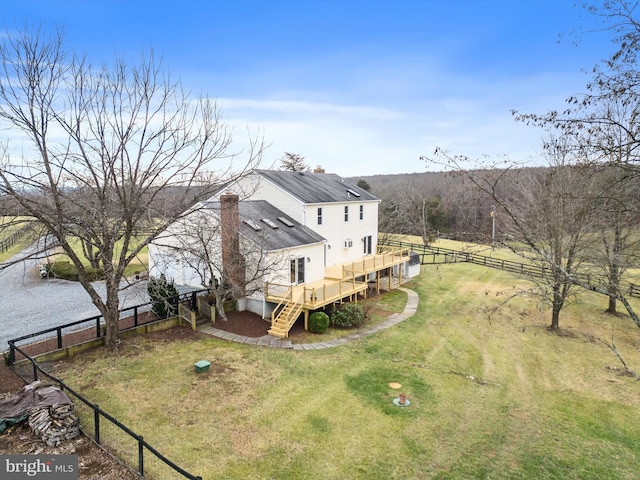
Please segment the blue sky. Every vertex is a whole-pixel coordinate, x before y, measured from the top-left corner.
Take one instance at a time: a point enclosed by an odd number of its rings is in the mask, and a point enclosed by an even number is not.
[[[428,168],[418,157],[431,154],[436,146],[471,157],[506,155],[515,161],[539,161],[541,130],[514,122],[510,110],[540,113],[564,107],[564,98],[584,91],[589,77],[583,73],[614,49],[607,34],[583,33],[576,46],[572,30],[595,28],[595,19],[574,5],[574,0],[209,0],[104,1],[76,0],[0,0],[0,19],[6,31],[29,22],[64,28],[68,45],[98,64],[120,55],[132,60],[148,48],[163,56],[165,66],[193,92],[217,98],[226,122],[232,126],[237,150],[246,147],[247,130],[263,135],[268,144],[263,166],[275,164],[285,151],[303,155],[310,166],[321,165],[329,172],[345,176],[422,172]]]

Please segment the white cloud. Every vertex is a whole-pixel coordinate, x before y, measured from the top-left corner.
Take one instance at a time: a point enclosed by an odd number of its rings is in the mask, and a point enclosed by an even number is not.
[[[557,85],[574,79],[560,78],[549,75],[538,75],[526,80],[502,82],[494,79],[456,79],[450,83],[456,87],[447,94],[418,97],[413,104],[373,105],[346,105],[339,102],[308,102],[293,100],[236,99],[230,98],[218,99],[226,121],[232,125],[235,132],[260,128],[271,146],[266,156],[267,164],[277,161],[285,151],[302,154],[310,166],[321,165],[328,171],[348,176],[425,171],[426,165],[418,159],[422,155],[430,155],[436,147],[472,157],[509,155],[514,161],[539,156],[541,130],[515,122],[510,110],[516,108],[542,113],[565,100],[558,93]]]

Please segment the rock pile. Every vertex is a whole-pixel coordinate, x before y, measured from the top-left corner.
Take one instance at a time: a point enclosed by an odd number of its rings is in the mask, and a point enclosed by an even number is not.
[[[72,413],[73,409],[73,405],[66,404],[60,405],[57,404],[52,406],[40,408],[31,412],[29,415],[27,423],[37,436],[41,438],[46,444],[53,447],[58,445],[62,442],[77,437],[80,433],[79,419]]]

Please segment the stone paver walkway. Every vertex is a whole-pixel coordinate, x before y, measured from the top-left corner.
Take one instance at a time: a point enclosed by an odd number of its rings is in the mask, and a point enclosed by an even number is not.
[[[255,338],[236,334],[217,329],[209,325],[199,328],[199,331],[216,337],[221,339],[245,344],[276,348],[299,350],[314,350],[335,347],[389,328],[409,318],[415,314],[417,309],[419,298],[415,291],[404,288],[399,288],[399,290],[406,292],[408,296],[407,302],[403,312],[394,314],[389,317],[375,326],[348,335],[340,338],[324,342],[301,344],[293,344],[290,340],[277,338],[269,335]]]

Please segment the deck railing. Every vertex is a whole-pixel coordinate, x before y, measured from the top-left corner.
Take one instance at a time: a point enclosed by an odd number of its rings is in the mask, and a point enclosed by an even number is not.
[[[341,281],[325,283],[319,287],[304,288],[304,304],[312,309],[317,305],[324,305],[331,301],[335,301],[363,290],[367,288],[367,282],[357,282],[354,277],[349,281]]]
[[[280,301],[272,311],[271,314],[271,324],[273,325],[277,316],[285,307],[289,303],[293,300],[293,288],[290,286],[288,286],[286,291],[282,290],[283,285],[273,284],[266,283],[265,288],[265,297],[269,299],[269,295],[271,295],[275,298],[280,298]],[[274,292],[274,287],[277,292],[278,293]],[[270,289],[271,285],[271,293],[269,293]]]
[[[285,300],[290,300],[292,293],[291,289],[291,285],[287,285],[269,282],[265,282],[265,298],[271,298]]]
[[[285,298],[272,310],[271,317],[271,325],[274,325],[278,317],[287,306],[287,305],[291,305],[298,306],[292,312],[291,318],[287,318],[286,325],[283,325],[283,327],[290,328],[293,323],[297,318],[302,308],[303,296],[295,297],[295,299],[292,295],[289,299]],[[292,294],[294,289],[291,289]]]
[[[378,246],[378,254],[367,256],[360,260],[328,268],[324,282],[314,282],[312,287],[302,285],[298,287],[294,286],[267,282],[265,286],[265,297],[274,300],[279,300],[280,304],[292,301],[293,291],[297,288],[303,289],[303,300],[305,305],[311,308],[317,305],[323,305],[330,301],[342,298],[366,289],[366,281],[357,281],[357,278],[398,264],[407,260],[411,249],[404,246]]]
[[[342,265],[343,274],[342,278],[346,279],[357,276],[361,276],[373,272],[401,263],[409,256],[410,249],[406,247],[387,247],[379,246],[377,255],[365,257],[359,261]]]

